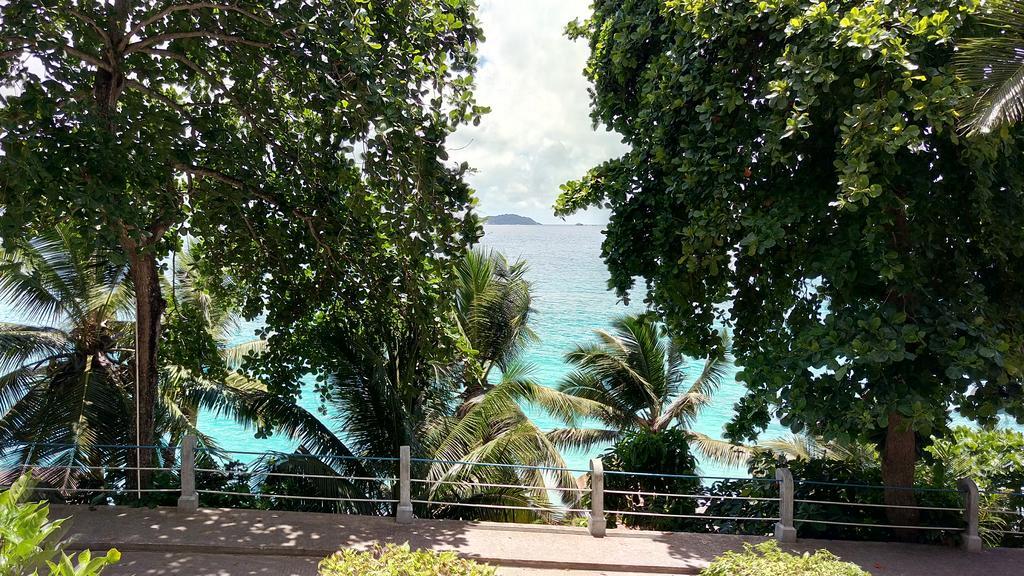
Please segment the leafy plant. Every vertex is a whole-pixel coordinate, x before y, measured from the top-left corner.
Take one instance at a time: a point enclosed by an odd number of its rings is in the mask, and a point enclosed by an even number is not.
[[[100,556],[94,556],[88,551],[82,551],[75,559],[62,552],[62,545],[56,538],[64,520],[48,521],[49,506],[42,502],[24,502],[32,489],[31,479],[27,474],[17,479],[8,491],[0,492],[0,574],[7,576],[37,576],[41,569],[51,576],[92,576],[100,574],[104,568],[119,561],[121,555],[115,548]]]
[[[891,524],[917,522],[911,485],[923,443],[948,431],[950,406],[981,424],[995,424],[1001,411],[1024,422],[1024,262],[1019,253],[1024,241],[1024,168],[1020,161],[1024,131],[1020,124],[966,138],[960,136],[958,107],[974,93],[953,69],[956,38],[973,32],[974,16],[988,5],[972,0],[845,0],[827,3],[780,0],[735,3],[730,0],[599,0],[587,20],[570,24],[569,35],[589,43],[592,119],[621,134],[629,150],[565,185],[555,208],[561,216],[594,205],[612,211],[602,251],[615,290],[624,297],[639,283],[647,289],[644,297],[690,354],[714,345],[721,325],[729,326],[745,392],[726,431],[732,441],[751,441],[776,418],[795,433],[873,443],[880,450],[886,503]],[[1010,49],[993,63],[1012,73]]]
[[[163,310],[162,260],[185,235],[203,244],[217,267],[230,267],[233,278],[244,285],[248,317],[263,316],[277,356],[264,366],[278,392],[298,393],[299,377],[311,369],[326,374],[337,341],[326,342],[325,331],[355,336],[401,315],[413,320],[428,341],[444,337],[446,325],[436,308],[449,295],[452,259],[460,257],[478,233],[471,192],[464,179],[468,166],[447,161],[446,137],[462,124],[479,121],[482,111],[472,96],[479,33],[473,0],[421,0],[398,3],[178,1],[94,2],[11,0],[0,5],[0,205],[4,206],[0,235],[5,241],[67,221],[99,243],[114,249],[132,276],[138,333],[140,444],[155,444],[160,365],[157,356]],[[142,467],[150,467],[151,455],[144,453]]]
[[[656,494],[696,494],[700,492],[700,481],[696,478],[680,478],[661,475],[683,476],[695,474],[697,463],[690,451],[691,436],[685,430],[673,429],[658,431],[641,429],[627,431],[602,455],[606,490],[634,492],[630,494],[606,493],[605,497],[605,509],[646,514],[664,514],[695,515],[696,499],[651,495]],[[625,526],[656,530],[692,530],[696,524],[693,520],[640,515],[622,514],[617,517]],[[642,475],[619,474],[615,472],[638,472]],[[610,524],[616,521],[615,515],[611,515]]]
[[[710,565],[701,572],[701,576],[871,576],[868,572],[851,563],[844,562],[827,550],[820,550],[812,554],[797,555],[782,551],[773,540],[756,545],[745,544],[743,552],[729,551],[715,559]]]
[[[1001,126],[1018,122],[1024,114],[1024,63],[1019,56],[1024,48],[1024,3],[1019,0],[996,0],[985,4],[979,19],[984,26],[968,37],[959,42],[955,60],[957,73],[975,92],[973,97],[965,101],[960,110],[964,118],[963,124],[969,133],[987,133]]]
[[[423,550],[411,550],[408,544],[399,546],[388,545],[364,552],[352,550],[341,551],[323,560],[319,565],[319,576],[390,576],[394,575],[411,576],[493,576],[497,573],[494,568],[461,558],[454,551],[438,552]]]

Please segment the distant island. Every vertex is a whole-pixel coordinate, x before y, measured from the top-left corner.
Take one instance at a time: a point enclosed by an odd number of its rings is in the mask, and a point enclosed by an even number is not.
[[[499,225],[541,225],[540,223],[528,217],[515,214],[501,214],[484,218],[485,224]]]

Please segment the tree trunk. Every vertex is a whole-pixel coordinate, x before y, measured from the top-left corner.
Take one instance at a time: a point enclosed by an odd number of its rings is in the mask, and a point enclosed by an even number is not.
[[[882,475],[884,487],[884,503],[893,506],[916,506],[915,492],[907,488],[913,487],[916,458],[916,441],[915,434],[901,415],[895,411],[889,414],[884,447],[882,451]],[[892,524],[904,526],[918,525],[920,513],[918,509],[896,508],[886,508],[887,520]],[[900,531],[901,536],[908,537],[916,531]]]
[[[158,395],[158,383],[159,377],[157,352],[161,323],[161,316],[167,304],[162,297],[158,265],[154,254],[135,250],[128,250],[136,302],[137,346],[135,357],[137,365],[137,412],[136,429],[138,433],[138,443],[142,446],[152,446],[156,444],[155,427],[155,408]],[[156,450],[142,448],[138,455],[138,468],[154,467]],[[144,470],[139,475],[141,488],[151,486],[152,472]]]

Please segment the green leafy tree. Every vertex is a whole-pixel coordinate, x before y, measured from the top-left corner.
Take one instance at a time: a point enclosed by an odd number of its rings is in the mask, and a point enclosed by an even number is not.
[[[119,260],[129,265],[135,296],[140,384],[138,433],[141,444],[153,443],[160,367],[157,354],[165,302],[160,283],[160,260],[185,232],[206,243],[211,266],[230,267],[247,297],[245,313],[253,318],[266,308],[268,329],[282,343],[266,365],[277,371],[270,383],[282,391],[297,392],[297,375],[323,364],[305,337],[320,320],[331,329],[353,332],[382,318],[413,313],[425,332],[440,331],[432,306],[449,278],[443,264],[460,255],[476,231],[469,190],[462,178],[467,167],[446,164],[445,137],[458,126],[480,116],[471,93],[478,30],[472,0],[239,2],[115,1],[85,4],[68,0],[13,0],[0,6],[0,207],[0,237],[7,241],[69,220],[118,250]]]
[[[613,331],[596,330],[599,342],[580,346],[566,355],[566,361],[575,368],[559,385],[563,393],[597,404],[587,414],[598,420],[603,427],[559,430],[552,433],[559,441],[578,446],[589,446],[599,442],[618,441],[626,431],[662,432],[676,428],[683,429],[696,451],[705,457],[718,462],[737,465],[745,463],[751,451],[744,446],[712,438],[692,429],[701,412],[713,399],[731,362],[728,339],[723,337],[704,362],[701,372],[687,384],[686,358],[674,339],[668,337],[663,326],[649,314],[624,316],[613,323]]]
[[[964,117],[963,125],[969,133],[987,133],[1004,125],[1018,122],[1024,114],[1024,60],[1020,57],[1024,49],[1024,3],[1019,0],[998,0],[982,5],[980,21],[985,25],[977,33],[958,42],[958,51],[954,60],[957,74],[974,90],[976,96],[965,101],[960,110]]]
[[[589,41],[593,118],[621,134],[630,151],[593,169],[583,179],[565,185],[556,208],[561,215],[595,204],[612,209],[604,250],[614,289],[624,294],[639,276],[647,282],[650,301],[688,351],[714,343],[717,323],[730,324],[746,393],[727,432],[734,439],[752,438],[776,416],[792,430],[842,440],[857,438],[877,443],[887,487],[911,485],[921,440],[946,430],[951,404],[972,419],[992,423],[1000,410],[1023,418],[1024,308],[1018,295],[1024,290],[1024,196],[1017,129],[966,139],[957,135],[957,109],[973,93],[953,72],[953,41],[976,8],[976,2],[903,0],[893,2],[768,0],[758,3],[633,1],[597,1],[591,19],[570,26],[569,35]],[[888,504],[913,504],[912,491],[887,490]],[[893,508],[889,514],[892,523],[914,522],[913,510]]]

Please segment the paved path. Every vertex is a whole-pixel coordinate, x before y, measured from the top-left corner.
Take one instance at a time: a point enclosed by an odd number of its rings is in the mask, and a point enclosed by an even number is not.
[[[51,517],[70,517],[68,536],[72,548],[103,549],[116,546],[125,554],[121,565],[110,576],[186,575],[195,576],[305,576],[314,574],[317,560],[341,548],[369,549],[376,543],[410,543],[413,547],[456,551],[464,556],[495,564],[508,576],[553,575],[591,576],[629,573],[696,574],[716,555],[764,539],[721,535],[610,530],[606,539],[592,538],[584,528],[424,520],[400,527],[390,518],[272,511],[203,509],[194,513],[181,513],[171,508],[145,509],[104,507],[97,509],[53,505]],[[974,554],[937,546],[804,540],[790,549],[800,552],[824,547],[878,576],[1024,576],[1024,550],[997,549]]]

